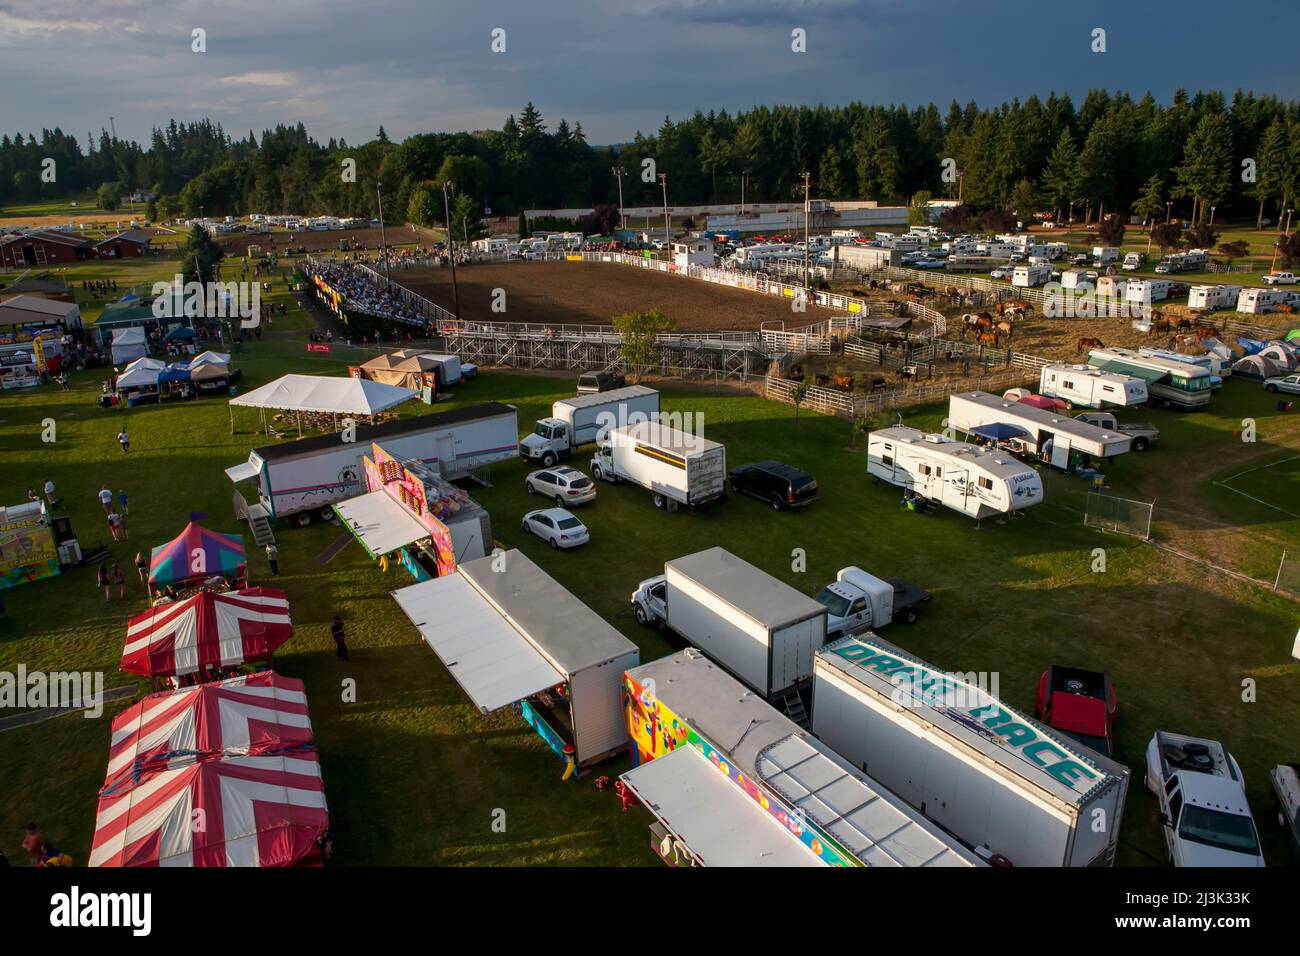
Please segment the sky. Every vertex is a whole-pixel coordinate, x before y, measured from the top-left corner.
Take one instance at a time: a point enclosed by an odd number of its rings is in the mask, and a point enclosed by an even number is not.
[[[209,117],[235,135],[301,121],[318,141],[340,136],[353,144],[371,139],[381,124],[394,141],[416,132],[494,129],[532,100],[552,130],[561,117],[580,122],[591,144],[619,143],[658,129],[664,117],[782,103],[947,103],[974,99],[981,107],[1053,91],[1070,93],[1077,104],[1091,87],[1152,94],[1165,103],[1176,89],[1249,90],[1300,99],[1300,75],[1291,50],[1300,31],[1300,0],[1255,0],[1243,7],[1203,0],[1091,0],[1087,3],[929,0],[505,0],[447,3],[428,0],[166,0],[0,0],[0,128],[9,134],[58,127],[83,139],[114,122],[119,136],[145,142],[154,126]],[[1105,52],[1092,52],[1097,29],[1104,30]],[[195,53],[195,30],[202,30],[207,50]],[[795,30],[803,31],[804,53],[793,50]]]

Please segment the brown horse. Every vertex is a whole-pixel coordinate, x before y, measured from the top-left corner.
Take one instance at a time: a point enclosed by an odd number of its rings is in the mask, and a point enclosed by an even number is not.
[[[982,331],[977,338],[980,345],[990,345],[996,347],[999,343],[999,337],[997,331]]]
[[[1190,319],[1184,317],[1177,320],[1176,329],[1178,332],[1187,331],[1191,331],[1193,324]]]
[[[1289,303],[1280,303],[1275,306],[1275,312],[1286,314],[1293,314],[1297,311],[1295,306]]]
[[[1217,329],[1207,326],[1197,326],[1194,331],[1197,340],[1202,341],[1213,338],[1217,338],[1219,334]]]
[[[1080,337],[1077,342],[1076,347],[1076,354],[1080,354],[1091,349],[1100,349],[1105,348],[1104,342],[1097,338],[1093,337]]]
[[[1154,335],[1164,333],[1169,333],[1173,327],[1170,320],[1163,318],[1159,312],[1154,312],[1148,333],[1148,335]]]
[[[1010,338],[1013,332],[1013,324],[1005,319],[999,322],[998,322],[995,328],[999,333],[1004,334]]]

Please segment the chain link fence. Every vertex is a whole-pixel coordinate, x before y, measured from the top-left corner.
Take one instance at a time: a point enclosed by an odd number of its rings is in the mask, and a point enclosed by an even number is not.
[[[1088,492],[1084,520],[1085,526],[1134,536],[1149,540],[1153,508],[1152,504],[1094,492]]]

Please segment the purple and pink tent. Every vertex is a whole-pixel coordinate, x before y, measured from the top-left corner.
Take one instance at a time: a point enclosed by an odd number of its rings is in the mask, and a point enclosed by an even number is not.
[[[191,521],[177,538],[152,550],[148,582],[150,589],[189,582],[198,582],[216,574],[240,580],[246,573],[245,550],[240,536],[223,534],[209,530]]]

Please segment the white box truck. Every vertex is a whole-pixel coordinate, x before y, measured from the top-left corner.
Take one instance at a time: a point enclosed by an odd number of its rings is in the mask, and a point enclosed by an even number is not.
[[[610,428],[657,420],[659,412],[659,391],[640,385],[584,394],[554,402],[551,417],[540,419],[533,429],[519,444],[519,456],[527,461],[539,461],[548,468],[580,446],[603,440]]]
[[[807,683],[812,674],[814,654],[826,641],[827,608],[789,585],[718,546],[665,563],[665,574],[642,581],[630,599],[639,623],[665,625],[770,701]]]
[[[651,491],[654,507],[673,510],[682,505],[693,508],[726,499],[726,477],[725,446],[696,434],[684,432],[656,422],[611,428],[590,463],[592,477],[597,480],[627,481]]]
[[[333,516],[333,504],[363,493],[365,485],[361,462],[375,442],[397,459],[411,459],[434,467],[443,478],[461,478],[478,468],[516,457],[518,440],[517,410],[512,404],[486,403],[445,412],[398,419],[381,425],[358,427],[350,441],[345,441],[342,433],[316,436],[251,450],[248,461],[224,470],[233,483],[256,479],[258,504],[244,506],[251,519],[290,519],[299,526],[307,526],[315,518],[330,520]]]
[[[1129,781],[1129,769],[1009,708],[980,685],[974,675],[947,674],[872,635],[844,638],[824,646],[816,656],[813,689],[813,730],[823,742],[968,845],[997,855],[1017,866],[1083,866],[1112,865]]]

